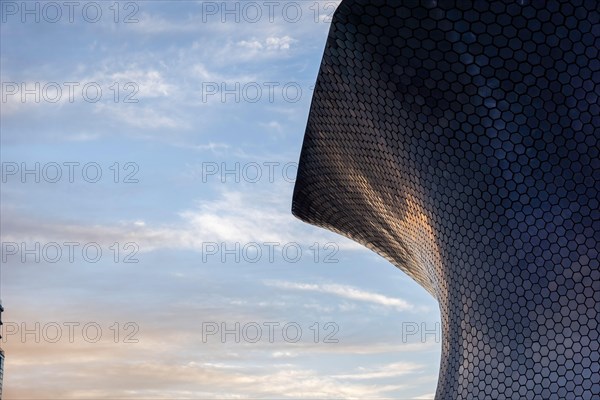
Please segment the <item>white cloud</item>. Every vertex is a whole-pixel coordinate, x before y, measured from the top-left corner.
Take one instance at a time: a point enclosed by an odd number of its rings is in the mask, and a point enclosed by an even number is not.
[[[298,41],[286,35],[282,37],[277,37],[271,36],[262,41],[256,39],[248,40],[243,40],[237,43],[241,47],[253,50],[263,50],[272,51],[289,50],[292,44]]]
[[[260,126],[261,126],[272,132],[274,132],[277,134],[282,134],[283,132],[283,126],[277,121],[271,121],[267,123],[261,123]]]
[[[100,68],[87,76],[79,73],[74,76],[56,82],[38,81],[26,81],[14,82],[19,88],[14,88],[11,82],[5,82],[2,86],[2,106],[0,110],[1,117],[7,117],[18,113],[29,112],[34,108],[44,107],[49,110],[80,104],[92,104],[89,98],[98,99],[94,105],[96,112],[108,109],[111,115],[132,126],[142,128],[159,127],[180,127],[182,123],[178,123],[172,118],[147,108],[136,108],[126,107],[133,105],[141,99],[168,97],[177,91],[176,86],[167,82],[162,73],[154,69],[145,70],[133,66],[119,71],[111,72],[109,67]],[[92,133],[64,137],[65,140],[76,141],[96,140],[101,135]],[[36,93],[37,98],[32,94],[24,95],[25,91]],[[84,94],[84,87],[88,88]]]
[[[296,42],[296,40],[287,35],[283,37],[268,37],[266,40],[266,48],[270,50],[289,50],[292,43]]]
[[[84,101],[83,98],[77,90],[71,89],[62,82],[38,81],[27,80],[19,81],[11,81],[7,79],[2,82],[0,116],[7,117],[22,112],[30,111],[34,107],[60,108],[65,104]],[[70,82],[77,82],[74,79]]]
[[[56,221],[43,222],[25,217],[19,217],[13,213],[10,218],[3,218],[3,240],[16,242],[25,241],[38,241],[43,242],[76,240],[110,245],[116,241],[138,243],[141,253],[163,248],[201,251],[206,242],[248,243],[252,242],[259,243],[271,242],[286,243],[312,243],[316,241],[321,243],[334,242],[342,249],[363,249],[361,246],[345,238],[320,229],[311,227],[297,220],[289,211],[290,188],[285,186],[270,188],[267,193],[259,191],[233,191],[223,190],[216,200],[198,202],[196,207],[179,212],[179,222],[167,225],[140,224],[138,219],[111,225],[81,225]],[[274,196],[276,190],[281,191]]]
[[[428,394],[419,395],[421,396],[414,397],[414,400],[433,400],[435,397],[435,393],[426,393]]]
[[[116,103],[110,103],[106,104],[98,103],[96,106],[95,112],[117,120],[126,124],[132,127],[148,130],[167,129],[189,129],[189,123],[174,117],[170,114],[157,110],[156,107],[142,106],[135,104],[128,105]]]
[[[76,142],[83,142],[92,141],[96,140],[100,138],[100,135],[95,133],[78,133],[76,134],[66,135],[64,136],[64,140]]]
[[[243,40],[239,42],[238,43],[239,46],[254,50],[259,50],[264,48],[263,44],[260,41],[256,40],[251,40],[249,41]]]
[[[175,85],[167,83],[161,72],[153,69],[147,70],[132,68],[110,74],[97,77],[95,81],[107,81],[109,84],[120,83],[121,95],[125,96],[129,93],[133,93],[132,89],[127,90],[123,86],[130,82],[138,85],[139,91],[134,95],[137,97],[146,97],[150,98],[157,97],[169,97],[176,89]]]
[[[199,63],[192,66],[191,70],[195,77],[203,81],[210,82],[214,81],[218,81],[222,79],[221,76],[213,72],[209,71],[203,63]]]
[[[354,287],[346,285],[332,284],[311,284],[282,281],[264,281],[265,285],[282,289],[310,291],[333,295],[348,299],[376,304],[381,306],[394,308],[399,311],[415,310],[415,306],[402,299],[390,297],[376,293],[364,291]]]
[[[350,380],[364,380],[396,377],[409,374],[419,373],[423,371],[423,366],[415,363],[399,362],[397,363],[393,363],[371,369],[367,368],[359,368],[359,371],[351,374],[335,375],[336,378]]]
[[[277,351],[272,353],[272,357],[275,358],[290,358],[297,357],[298,354],[294,352],[284,351]]]
[[[210,142],[206,144],[193,144],[187,143],[173,142],[172,145],[179,147],[193,150],[204,151],[210,151],[214,153],[220,153],[230,148],[230,144],[215,142]]]
[[[12,373],[20,377],[30,373],[40,374],[51,365],[51,372],[45,371],[44,376],[65,385],[46,386],[43,393],[32,388],[25,380],[17,380],[7,388],[7,396],[19,398],[45,398],[49,397],[72,398],[142,398],[153,399],[176,398],[243,398],[254,397],[263,398],[276,396],[278,398],[344,398],[348,399],[389,397],[389,392],[405,389],[406,385],[372,385],[340,380],[311,369],[288,364],[277,364],[266,367],[259,365],[251,369],[223,363],[200,363],[181,360],[170,360],[163,357],[160,362],[149,360],[128,363],[123,360],[110,361],[101,357],[93,359],[78,358],[70,362],[64,357],[48,363],[38,361],[12,366]],[[97,382],[98,369],[108,371],[103,378],[111,383],[103,389],[90,389],[91,385]],[[72,379],[68,385],[66,379]],[[76,382],[71,381],[76,376]]]
[[[213,69],[209,69],[205,63],[200,62],[192,65],[190,69],[190,76],[203,82],[208,83],[227,83],[231,88],[236,83],[244,84],[251,82],[255,82],[259,79],[256,75],[246,74],[228,74],[221,72],[217,72]]]
[[[177,33],[185,33],[197,31],[202,27],[201,21],[194,17],[183,20],[169,20],[159,15],[146,12],[141,12],[136,23],[126,25],[133,31],[142,34],[154,34]]]

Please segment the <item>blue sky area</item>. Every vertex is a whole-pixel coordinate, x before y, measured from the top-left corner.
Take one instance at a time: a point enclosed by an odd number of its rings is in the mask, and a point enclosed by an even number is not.
[[[2,346],[6,353],[5,398],[420,398],[432,398],[436,388],[440,351],[439,334],[401,336],[416,326],[435,331],[439,315],[436,302],[416,283],[379,256],[339,236],[296,220],[290,212],[293,183],[311,97],[336,1],[260,2],[135,1],[131,2],[14,2],[1,0],[1,153],[2,169],[1,216],[2,263],[1,290],[5,322]],[[71,260],[66,243],[75,243]],[[221,337],[222,326],[233,332]],[[254,341],[258,325],[263,336]]]

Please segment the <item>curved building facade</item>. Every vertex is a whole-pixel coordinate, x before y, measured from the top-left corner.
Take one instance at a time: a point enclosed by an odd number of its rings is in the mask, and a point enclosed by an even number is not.
[[[600,14],[597,0],[450,1],[440,0],[343,0],[334,17],[318,77],[301,154],[292,210],[298,218],[344,235],[377,252],[414,279],[439,301],[443,340],[437,399],[495,398],[536,399],[600,399],[599,325],[600,321]]]

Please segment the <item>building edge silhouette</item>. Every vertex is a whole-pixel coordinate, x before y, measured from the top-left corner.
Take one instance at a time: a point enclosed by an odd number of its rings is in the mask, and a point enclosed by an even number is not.
[[[436,298],[440,306],[442,337],[440,372],[435,399],[600,399],[600,22],[599,2],[588,0],[443,1],[431,0],[343,0],[335,12],[313,95],[293,195],[292,213],[303,221],[337,232],[371,249],[406,273]]]

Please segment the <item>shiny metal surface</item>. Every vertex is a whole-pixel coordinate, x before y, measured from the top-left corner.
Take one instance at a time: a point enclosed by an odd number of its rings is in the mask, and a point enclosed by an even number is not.
[[[597,1],[407,1],[344,0],[337,10],[328,39],[310,111],[293,201],[293,213],[304,221],[338,232],[376,251],[414,279],[440,301],[443,331],[442,359],[436,399],[494,398],[537,399],[600,399],[600,354],[599,350],[600,294],[599,240],[600,236],[600,8]]]

